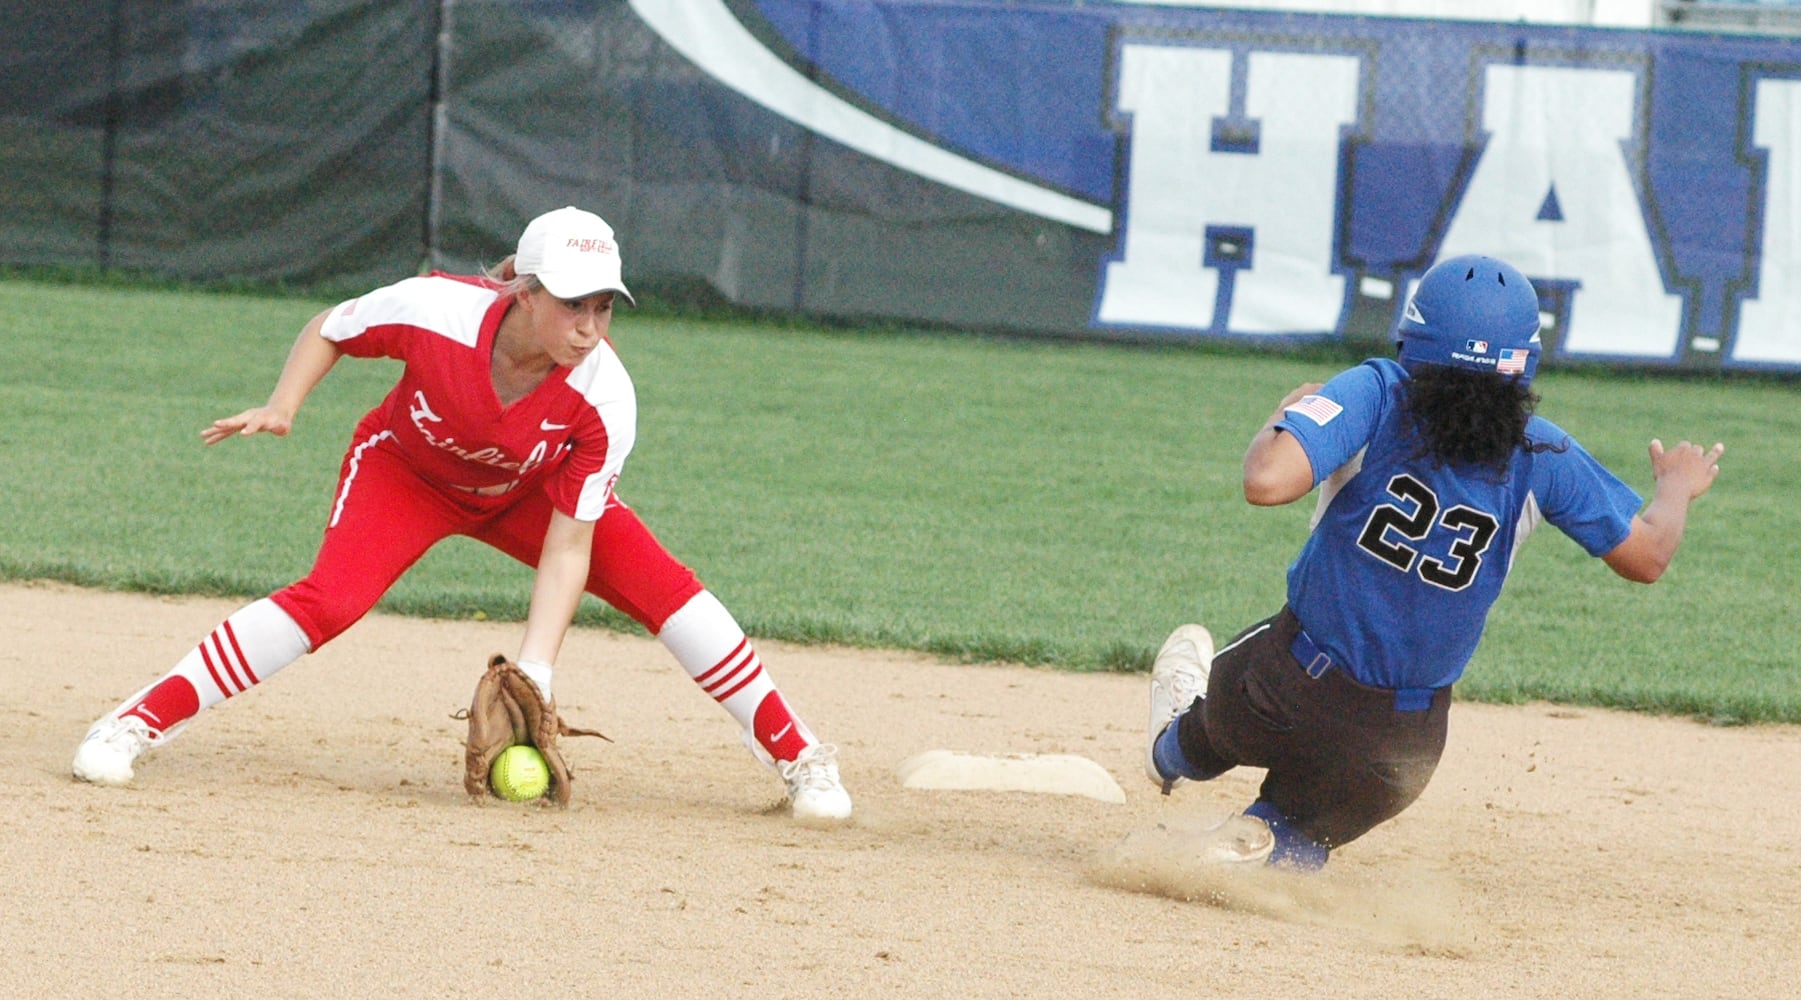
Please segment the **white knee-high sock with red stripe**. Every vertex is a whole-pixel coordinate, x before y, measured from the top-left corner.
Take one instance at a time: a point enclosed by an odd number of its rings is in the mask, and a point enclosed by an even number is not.
[[[167,738],[200,711],[214,706],[264,680],[310,651],[310,641],[290,616],[271,600],[261,599],[232,614],[183,657],[169,673],[120,705],[113,713],[120,717],[137,716],[149,726],[153,738]]]
[[[779,761],[792,760],[817,739],[789,707],[758,657],[757,651],[731,614],[710,592],[703,590],[665,621],[657,636],[700,688],[727,710],[754,741],[761,755]]]

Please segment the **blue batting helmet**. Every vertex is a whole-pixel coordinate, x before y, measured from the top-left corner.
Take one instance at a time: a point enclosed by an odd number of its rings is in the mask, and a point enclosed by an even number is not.
[[[1542,351],[1538,296],[1528,279],[1517,269],[1501,260],[1479,255],[1451,257],[1434,265],[1422,276],[1395,330],[1402,365],[1412,372],[1416,364],[1432,364],[1518,376],[1523,384],[1532,380]]]

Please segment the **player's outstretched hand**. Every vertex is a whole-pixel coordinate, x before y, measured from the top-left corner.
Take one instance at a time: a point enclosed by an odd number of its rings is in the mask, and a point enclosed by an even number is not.
[[[265,432],[285,437],[291,429],[292,419],[291,415],[271,407],[263,406],[250,409],[235,415],[213,421],[211,425],[200,432],[205,445],[213,445],[234,436],[247,436]]]
[[[1648,447],[1655,480],[1660,483],[1673,476],[1672,483],[1685,485],[1688,498],[1692,500],[1707,492],[1719,472],[1718,462],[1724,451],[1724,443],[1717,443],[1707,450],[1686,440],[1667,450],[1661,440],[1653,439]]]

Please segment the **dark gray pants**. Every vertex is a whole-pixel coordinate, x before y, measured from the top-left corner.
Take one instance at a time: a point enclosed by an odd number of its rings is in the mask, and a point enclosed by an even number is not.
[[[1424,790],[1442,754],[1446,739],[1450,687],[1431,693],[1428,706],[1414,711],[1396,709],[1395,692],[1361,685],[1339,668],[1326,669],[1317,679],[1304,670],[1291,650],[1302,625],[1286,605],[1278,614],[1242,632],[1215,657],[1205,699],[1180,719],[1177,739],[1190,763],[1212,778],[1239,764],[1268,769],[1259,796],[1275,807],[1295,830],[1328,849],[1346,844],[1408,807]]]

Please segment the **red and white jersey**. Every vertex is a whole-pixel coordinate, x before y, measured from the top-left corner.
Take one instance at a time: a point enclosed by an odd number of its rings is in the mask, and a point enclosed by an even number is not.
[[[435,273],[377,289],[332,309],[320,332],[350,356],[395,358],[406,366],[393,391],[359,423],[358,439],[398,451],[422,479],[458,490],[512,486],[507,496],[542,485],[556,508],[578,520],[595,521],[601,515],[636,436],[635,388],[610,343],[603,339],[576,368],[556,368],[528,395],[503,408],[494,390],[490,368],[494,337],[512,300],[501,296],[490,281]]]

